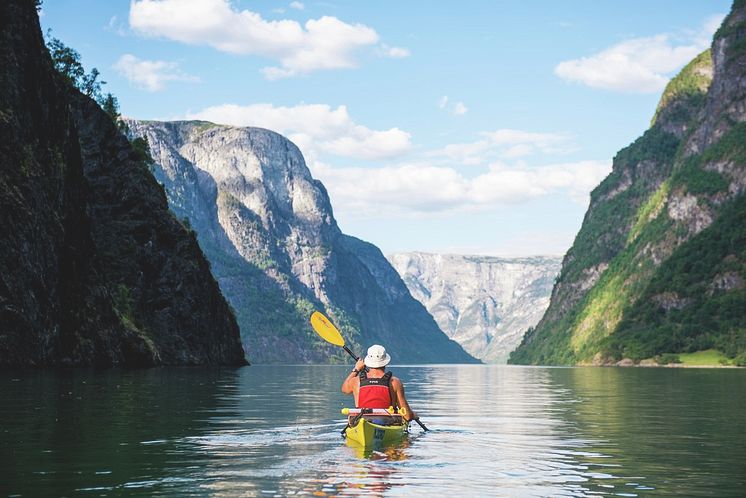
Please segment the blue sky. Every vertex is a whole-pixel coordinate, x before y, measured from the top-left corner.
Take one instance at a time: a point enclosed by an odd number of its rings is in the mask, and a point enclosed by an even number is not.
[[[228,124],[260,126],[281,132],[299,145],[314,176],[326,184],[341,230],[377,244],[385,253],[414,250],[505,255],[564,254],[579,229],[591,189],[609,172],[612,156],[646,130],[665,82],[706,46],[731,2],[726,0],[530,1],[399,2],[172,0],[103,1],[97,0],[45,0],[41,25],[81,53],[86,68],[97,67],[127,116],[143,119],[199,118]]]

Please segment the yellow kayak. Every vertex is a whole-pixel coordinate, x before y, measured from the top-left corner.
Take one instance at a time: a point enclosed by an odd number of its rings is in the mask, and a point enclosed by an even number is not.
[[[364,447],[372,447],[400,441],[408,434],[408,424],[401,415],[392,413],[386,410],[376,409],[364,409],[362,414],[360,409],[343,409],[342,413],[348,415],[348,425],[343,432],[346,438]]]

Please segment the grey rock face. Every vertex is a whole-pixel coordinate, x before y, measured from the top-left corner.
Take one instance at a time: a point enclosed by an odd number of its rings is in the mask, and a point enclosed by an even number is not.
[[[554,279],[559,272],[561,261],[560,257],[501,258],[481,256],[444,255],[415,252],[388,255],[388,259],[403,278],[413,296],[425,305],[443,331],[472,355],[487,362],[506,363],[509,354],[520,342],[526,330],[539,322],[548,305]]]
[[[307,321],[312,309],[324,309],[342,328],[346,338],[358,351],[374,342],[384,343],[403,362],[462,362],[474,360],[445,336],[425,309],[409,293],[407,288],[376,247],[342,233],[337,226],[326,190],[310,173],[298,148],[283,136],[264,129],[231,127],[202,122],[129,122],[131,132],[148,139],[156,165],[155,177],[164,185],[172,210],[194,229],[225,295],[236,311],[244,342],[252,360],[260,362],[325,362],[331,359],[343,360],[338,348],[329,347],[314,335]]]
[[[738,60],[742,53],[741,48],[744,22],[746,21],[746,9],[742,3],[734,2],[732,10],[725,20],[713,39],[712,48],[713,71],[712,80],[697,128],[687,140],[686,148],[688,153],[698,153],[715,143],[731,129],[733,125],[746,120],[746,105],[743,98],[746,91],[746,75],[743,70],[743,64]]]

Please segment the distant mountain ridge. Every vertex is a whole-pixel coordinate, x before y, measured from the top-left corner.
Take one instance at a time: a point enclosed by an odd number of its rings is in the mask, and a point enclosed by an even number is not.
[[[552,287],[560,268],[561,258],[540,256],[521,258],[503,258],[486,256],[429,254],[420,252],[390,254],[388,259],[399,273],[415,298],[422,302],[446,334],[461,345],[473,356],[487,362],[506,363],[510,352],[517,347],[527,329],[536,325],[541,318],[548,305]]]
[[[667,86],[649,130],[615,156],[611,173],[594,191],[581,229],[564,259],[560,276],[553,290],[550,306],[534,332],[526,335],[510,360],[514,363],[553,364],[636,362],[654,357],[717,348],[737,364],[746,364],[746,127],[746,1],[737,0],[715,36],[711,48],[690,62]]]
[[[336,224],[327,192],[320,181],[313,179],[298,148],[283,136],[265,129],[226,126],[200,121],[157,122],[129,121],[132,134],[147,137],[156,165],[154,175],[164,186],[172,211],[194,230],[226,297],[235,310],[249,357],[255,362],[310,362],[349,361],[339,349],[325,344],[311,329],[307,320],[312,310],[323,309],[339,324],[349,344],[360,352],[373,342],[385,344],[397,362],[475,362],[459,345],[446,337],[424,307],[411,296],[398,274],[374,245],[343,234]]]

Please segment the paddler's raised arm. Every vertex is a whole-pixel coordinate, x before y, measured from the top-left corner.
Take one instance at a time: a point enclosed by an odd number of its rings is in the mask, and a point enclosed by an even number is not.
[[[355,387],[359,386],[359,381],[358,376],[359,372],[365,368],[365,365],[362,359],[361,359],[356,362],[355,367],[348,375],[343,382],[341,388],[341,392],[345,394],[354,394]]]

